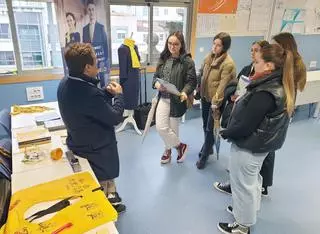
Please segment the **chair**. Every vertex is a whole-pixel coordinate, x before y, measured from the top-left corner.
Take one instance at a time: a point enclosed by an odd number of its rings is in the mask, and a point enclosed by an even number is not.
[[[11,157],[12,149],[12,144],[11,139],[7,138],[2,138],[4,139],[0,139],[0,154],[7,157]]]
[[[10,200],[11,196],[11,182],[8,180],[4,178],[0,178],[0,228],[6,222],[8,213]]]
[[[11,119],[10,112],[6,109],[4,109],[0,111],[0,124],[5,130],[10,138],[11,138]]]

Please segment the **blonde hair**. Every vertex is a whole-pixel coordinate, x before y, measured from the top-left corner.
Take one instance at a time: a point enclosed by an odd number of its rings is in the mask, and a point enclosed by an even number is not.
[[[271,62],[275,65],[275,69],[283,69],[283,74],[282,81],[285,93],[286,105],[286,110],[289,116],[291,116],[294,110],[295,102],[295,94],[296,92],[294,78],[293,79],[294,72],[294,68],[293,55],[291,51],[285,50],[280,46],[276,44],[272,44],[274,45],[270,45],[264,46],[261,50],[261,55],[262,59],[266,62]]]

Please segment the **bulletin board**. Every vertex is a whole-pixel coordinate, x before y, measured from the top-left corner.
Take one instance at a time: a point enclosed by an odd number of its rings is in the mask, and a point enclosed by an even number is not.
[[[196,35],[197,38],[206,37],[212,37],[219,32],[224,31],[234,36],[263,36],[266,38],[281,32],[290,32],[294,34],[320,34],[320,0],[236,0],[238,1],[220,0],[209,1],[203,0],[199,0],[199,5],[198,9]]]
[[[197,37],[213,37],[217,32],[224,31],[236,36],[264,36],[269,28],[269,24],[272,10],[272,1],[258,0],[239,0],[235,1],[223,0],[210,1],[200,0],[199,4],[197,20]],[[211,4],[203,4],[203,2],[211,2]],[[216,9],[213,12],[209,9]],[[220,5],[220,8],[216,8]]]
[[[295,34],[320,34],[320,0],[277,0],[276,5],[271,32],[272,36],[273,35],[280,32],[289,32]]]

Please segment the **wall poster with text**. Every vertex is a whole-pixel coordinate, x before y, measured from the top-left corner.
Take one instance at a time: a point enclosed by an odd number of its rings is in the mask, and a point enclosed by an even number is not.
[[[54,0],[56,10],[56,14],[59,30],[59,35],[61,46],[64,51],[70,44],[78,42],[87,43],[91,43],[95,51],[97,58],[97,65],[99,69],[98,77],[100,80],[101,87],[104,87],[108,82],[110,70],[110,62],[108,54],[108,46],[106,30],[106,13],[104,4],[104,0]]]

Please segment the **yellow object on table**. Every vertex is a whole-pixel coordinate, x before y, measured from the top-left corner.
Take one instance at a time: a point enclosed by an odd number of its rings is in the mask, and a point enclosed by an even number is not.
[[[83,172],[46,183],[37,185],[26,189],[21,190],[13,194],[10,204],[7,222],[0,230],[0,234],[28,233],[57,234],[61,232],[64,234],[77,234],[86,232],[96,227],[117,219],[117,213],[107,199],[103,191],[97,189],[100,185],[97,183],[89,172]],[[55,213],[53,217],[47,220],[39,222],[42,217],[38,212],[26,218],[25,214],[28,209],[39,203],[57,201],[55,200],[64,201],[58,206],[55,202]],[[53,209],[52,206],[44,208],[41,212],[46,212]],[[47,213],[52,214],[53,212]],[[60,207],[62,203],[62,208]]]
[[[16,115],[24,113],[39,113],[50,110],[52,110],[54,109],[49,107],[43,106],[24,106],[14,105],[12,108],[11,116],[12,115]]]
[[[57,149],[53,149],[50,153],[50,155],[51,159],[56,160],[57,160],[61,159],[63,154],[63,150],[60,148],[55,148]]]

